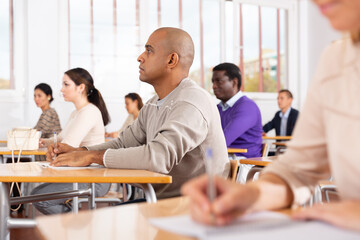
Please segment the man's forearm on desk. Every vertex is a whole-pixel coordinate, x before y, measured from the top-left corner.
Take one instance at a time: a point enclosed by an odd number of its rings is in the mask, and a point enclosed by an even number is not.
[[[106,151],[107,150],[100,150],[98,151],[89,151],[91,152],[90,159],[91,163],[95,163],[97,164],[104,165],[104,160],[103,162],[104,155]]]

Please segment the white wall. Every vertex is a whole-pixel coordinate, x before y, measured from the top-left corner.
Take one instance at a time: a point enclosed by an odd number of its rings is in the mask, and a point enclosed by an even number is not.
[[[57,111],[60,117],[61,125],[64,126],[69,115],[74,108],[72,104],[64,102],[60,97],[60,93],[62,74],[66,69],[67,37],[64,31],[66,15],[66,1],[58,0],[31,0],[22,5],[25,9],[23,14],[17,14],[15,21],[21,21],[24,26],[18,28],[15,46],[18,50],[16,63],[21,61],[25,64],[18,63],[15,71],[18,81],[22,81],[22,86],[17,96],[10,98],[0,94],[0,111],[3,115],[0,119],[0,139],[6,139],[6,131],[12,127],[23,126],[34,126],[42,111],[37,108],[33,100],[33,89],[39,82],[47,82],[52,86],[55,100],[52,105]],[[319,56],[324,46],[333,40],[342,37],[337,33],[333,32],[329,25],[309,1],[299,0],[299,22],[300,26],[299,39],[300,48],[299,57],[300,81],[296,91],[294,106],[300,108],[306,93],[307,88],[316,67]],[[108,99],[104,97],[113,122],[107,126],[107,131],[117,130],[121,126],[127,115],[124,105],[123,97],[116,99]],[[276,94],[268,94],[264,97],[253,96],[249,94],[258,104],[262,113],[263,123],[270,121],[277,110]],[[146,95],[150,88],[142,86],[137,91]]]

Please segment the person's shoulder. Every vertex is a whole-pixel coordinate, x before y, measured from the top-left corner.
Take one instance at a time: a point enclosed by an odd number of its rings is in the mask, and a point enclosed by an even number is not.
[[[358,59],[358,55],[360,52],[360,48],[359,44],[354,44],[350,37],[344,37],[343,39],[334,41],[324,49],[320,58],[317,75],[322,76],[322,80],[331,79],[330,77],[340,75],[345,66],[351,65]]]
[[[180,84],[178,89],[173,96],[175,98],[179,101],[185,101],[194,104],[201,103],[201,105],[204,101],[205,103],[211,101],[211,97],[209,93],[204,89],[200,87],[197,83],[190,79],[184,79]]]
[[[290,117],[291,115],[291,118],[297,119],[299,115],[299,111],[293,108],[292,107],[289,115]]]
[[[89,104],[82,109],[81,108],[80,114],[88,115],[92,115],[92,116],[100,114],[101,116],[101,113],[98,107],[91,103],[89,103]]]
[[[190,79],[184,79],[180,84],[175,92],[171,96],[168,102],[175,107],[170,109],[177,109],[180,107],[192,108],[197,111],[198,111],[207,119],[211,118],[214,114],[218,114],[219,111],[214,98],[212,98],[210,94],[204,89],[200,87],[197,83]]]
[[[299,112],[297,109],[293,108],[292,107],[290,113],[298,114]]]
[[[244,107],[246,108],[250,108],[248,107],[258,109],[258,107],[255,101],[251,99],[245,95],[242,96],[242,97],[235,102],[234,106],[242,108]]]
[[[46,112],[46,114],[50,115],[54,115],[52,116],[56,115],[57,116],[58,115],[55,109],[53,108],[49,108]]]
[[[146,102],[142,108],[141,107],[141,111],[143,111],[143,112],[150,107],[150,108],[153,107],[157,107],[157,103],[158,99],[159,99],[157,95],[155,95],[152,97],[147,101]]]
[[[50,108],[42,112],[41,117],[44,118],[51,118],[56,117],[58,116],[55,110],[56,109]]]
[[[182,94],[190,95],[195,92],[198,93],[203,94],[209,96],[211,95],[204,89],[199,86],[196,82],[191,79],[187,78],[182,81],[179,86],[179,89]]]

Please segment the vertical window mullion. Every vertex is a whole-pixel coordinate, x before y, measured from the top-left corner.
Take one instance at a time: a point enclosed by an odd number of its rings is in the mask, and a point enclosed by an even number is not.
[[[10,53],[9,51],[10,69],[10,83],[9,85],[10,89],[14,89],[15,88],[14,69],[14,23],[13,4],[13,0],[9,0],[9,47]]]
[[[259,83],[258,90],[259,92],[263,92],[264,91],[263,76],[262,56],[262,35],[261,12],[261,6],[258,7],[259,23]]]
[[[239,20],[240,44],[240,65],[239,67],[241,71],[242,81],[241,87],[241,91],[244,91],[245,79],[244,65],[243,58],[244,58],[243,53],[243,26],[242,9],[242,5],[240,2],[239,7]]]
[[[226,60],[226,40],[225,17],[225,1],[221,0],[219,2],[219,7],[220,25],[220,60],[221,62],[225,62]]]
[[[204,75],[204,62],[203,58],[204,54],[204,49],[203,43],[204,45],[203,36],[203,24],[202,7],[203,7],[202,4],[203,4],[202,0],[199,0],[199,7],[200,25],[200,73],[201,87],[205,88],[204,87],[204,80],[205,82]]]
[[[277,91],[279,91],[281,86],[280,84],[281,82],[281,78],[280,80],[281,74],[281,64],[280,47],[280,11],[281,10],[277,9],[277,66],[276,64],[277,70]]]
[[[157,15],[158,19],[157,17],[158,23],[158,27],[162,26],[161,25],[161,0],[158,0],[157,3]]]

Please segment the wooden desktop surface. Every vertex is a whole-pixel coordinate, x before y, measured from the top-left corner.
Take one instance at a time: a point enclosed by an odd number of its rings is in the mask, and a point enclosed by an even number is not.
[[[240,164],[247,164],[259,166],[266,166],[272,163],[272,161],[276,160],[277,157],[276,156],[272,156],[270,157],[260,157],[254,158],[240,159]]]
[[[166,184],[172,182],[172,177],[167,175],[152,172],[144,170],[111,169],[107,168],[88,168],[68,170],[63,167],[58,169],[49,167],[45,168],[39,165],[38,162],[27,162],[25,163],[17,163],[13,165],[12,163],[6,164],[0,164],[0,182],[34,182],[63,183],[75,183],[73,182],[82,183],[152,183]]]
[[[286,142],[273,142],[272,144],[276,146],[285,146],[286,148],[287,144]]]
[[[50,216],[44,216],[36,218],[37,226],[37,230],[43,239],[52,240],[60,240],[65,239],[69,240],[82,239],[122,239],[149,240],[153,239],[160,240],[183,240],[196,239],[179,235],[161,230],[149,224],[149,218],[158,217],[181,215],[189,213],[188,204],[189,206],[189,199],[185,197],[176,198],[161,200],[154,204],[148,204],[144,203],[138,204],[132,204],[121,206],[98,209],[94,211],[85,211],[81,212],[77,215],[71,214],[66,214]],[[279,211],[290,215],[291,210],[288,209]]]
[[[228,153],[247,153],[247,149],[232,148],[229,148],[227,149]]]
[[[291,140],[292,138],[292,136],[263,136],[262,139],[265,140]]]
[[[25,150],[21,152],[21,155],[46,155],[47,151],[47,148],[40,148],[37,150]],[[6,150],[2,147],[0,150],[0,155],[12,155],[12,151],[7,149]],[[16,157],[19,153],[19,151],[14,151],[14,154]]]

